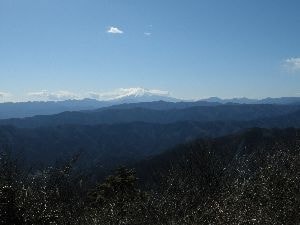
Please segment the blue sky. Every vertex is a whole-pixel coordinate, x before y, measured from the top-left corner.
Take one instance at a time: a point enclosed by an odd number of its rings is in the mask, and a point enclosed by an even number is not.
[[[0,97],[16,101],[30,99],[30,93],[42,93],[46,92],[85,96],[92,92],[102,93],[121,88],[139,87],[167,91],[173,96],[190,99],[217,96],[225,98],[246,96],[252,98],[287,96],[300,96],[300,1],[294,0],[150,0],[0,0]]]

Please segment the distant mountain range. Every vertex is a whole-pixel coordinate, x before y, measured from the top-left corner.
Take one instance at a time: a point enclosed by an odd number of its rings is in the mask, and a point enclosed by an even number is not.
[[[258,119],[264,119],[289,114],[300,110],[300,105],[275,105],[267,104],[263,105],[255,104],[230,104],[201,106],[192,106],[196,103],[173,103],[178,107],[171,108],[172,103],[160,103],[155,102],[147,104],[142,103],[109,107],[96,110],[79,111],[69,112],[67,111],[62,113],[51,115],[42,115],[31,117],[0,120],[0,125],[13,125],[17,127],[30,128],[45,126],[53,126],[73,124],[82,125],[111,124],[120,123],[141,122],[167,124],[182,121],[196,121],[200,122],[221,121],[248,121]]]
[[[117,94],[111,94],[111,96],[106,96],[106,100],[101,101],[97,100],[100,96],[97,95],[97,93],[91,93],[91,97],[95,98],[87,98],[79,100],[71,99],[73,100],[51,101],[43,101],[13,102],[0,103],[0,119],[15,118],[21,118],[33,116],[38,115],[48,115],[60,113],[66,111],[73,111],[90,110],[97,109],[105,107],[127,103],[149,102],[158,101],[176,102],[179,101],[178,99],[171,97],[167,94],[157,90],[149,90],[141,88],[131,88],[126,90],[126,92]],[[50,94],[46,94],[52,96],[50,99],[56,99]]]
[[[37,115],[50,115],[60,113],[67,111],[71,111],[94,110],[114,106],[114,108],[136,108],[138,107],[159,110],[174,109],[182,109],[195,106],[212,106],[224,104],[274,104],[287,105],[291,104],[296,105],[300,105],[300,97],[265,98],[260,100],[244,98],[222,99],[216,97],[195,101],[185,101],[167,96],[165,95],[149,93],[143,89],[133,93],[106,101],[100,101],[93,99],[72,100],[58,101],[46,101],[20,102],[14,103],[10,102],[4,103],[0,103],[0,119],[17,118],[31,117]]]
[[[161,159],[155,157],[169,150],[179,144],[185,144],[199,138],[209,139],[244,131],[250,128],[287,128],[291,127],[300,128],[300,104],[294,101],[271,100],[279,104],[253,104],[224,103],[211,101],[179,102],[170,102],[160,101],[129,103],[114,105],[103,105],[99,107],[102,103],[94,100],[87,99],[80,101],[50,102],[65,109],[79,106],[84,108],[80,111],[66,111],[51,115],[39,115],[31,117],[6,119],[0,120],[0,150],[9,148],[25,165],[35,169],[42,168],[46,165],[62,164],[80,152],[80,160],[77,165],[82,169],[92,171],[100,177],[120,165],[132,165],[142,160],[156,158],[145,165],[139,164],[142,168],[138,171],[144,171],[153,166],[164,173],[164,161],[168,172],[169,158],[168,153],[162,155]],[[169,159],[176,161],[177,151],[172,151]],[[238,142],[233,150],[242,146]],[[188,153],[188,144],[184,151]],[[152,179],[142,176],[144,180]],[[30,103],[17,103],[26,105]],[[44,103],[48,107],[50,103]]]
[[[288,104],[300,104],[300,97],[289,97],[271,98],[258,99],[240,98],[223,99],[216,97],[210,97],[212,98],[202,99],[202,101],[204,101],[218,103],[224,104],[228,103],[245,104]]]
[[[31,196],[42,193],[41,198],[37,198],[37,202],[44,198],[47,189],[55,204],[61,196],[69,198],[68,192],[73,193],[73,189],[79,192],[72,199],[79,201],[77,196],[86,196],[79,208],[84,208],[92,190],[102,193],[107,188],[111,189],[111,180],[118,186],[129,178],[113,175],[103,180],[113,170],[121,166],[135,168],[139,184],[143,191],[150,190],[146,195],[141,195],[147,205],[154,200],[159,204],[149,206],[160,212],[169,207],[172,220],[177,215],[182,224],[182,209],[188,209],[193,217],[201,220],[189,224],[239,224],[216,219],[214,212],[210,214],[212,220],[207,220],[207,209],[223,213],[226,217],[234,212],[234,219],[246,212],[247,221],[253,221],[254,215],[261,221],[260,207],[265,206],[265,221],[269,221],[271,209],[281,219],[271,224],[300,224],[296,220],[298,213],[297,203],[299,154],[300,102],[299,98],[269,98],[261,100],[242,98],[228,99],[212,98],[196,101],[179,101],[154,90],[149,92],[134,88],[130,92],[107,101],[99,101],[91,99],[43,102],[9,103],[0,104],[0,117],[5,119],[0,119],[0,164],[4,177],[3,181],[10,180],[13,176],[20,184],[12,182],[10,187],[18,188],[22,200],[26,189]],[[39,184],[41,192],[33,192]],[[27,181],[33,188],[24,188]],[[130,199],[130,204],[122,205],[127,208],[133,206]],[[154,196],[148,201],[148,193]],[[132,171],[122,168],[117,171]],[[130,172],[130,181],[135,176]],[[25,177],[20,170],[27,171]],[[130,190],[136,189],[130,183]],[[96,204],[97,210],[103,206]],[[19,176],[25,179],[19,182]],[[138,196],[136,204],[140,205]],[[57,183],[61,189],[57,191]],[[248,215],[249,209],[254,210]],[[144,224],[142,221],[134,224]],[[100,184],[91,189],[96,183]],[[122,194],[124,188],[120,186]],[[19,162],[17,166],[13,162]]]
[[[55,120],[52,125],[50,119],[49,126],[26,128],[14,127],[10,125],[4,126],[0,126],[0,149],[4,146],[10,146],[12,150],[28,162],[52,164],[57,160],[63,161],[69,159],[75,154],[80,151],[84,153],[81,157],[81,163],[93,166],[99,165],[108,169],[121,164],[125,164],[147,158],[161,153],[178,144],[185,143],[198,138],[205,138],[218,137],[242,131],[246,129],[254,127],[267,128],[284,128],[293,127],[300,128],[300,111],[295,112],[266,118],[261,117],[253,120],[249,120],[231,121],[233,120],[200,122],[198,121],[179,121],[172,123],[152,123],[138,122],[107,124],[89,125],[85,125],[77,123],[54,126]],[[13,125],[23,125],[17,122]]]

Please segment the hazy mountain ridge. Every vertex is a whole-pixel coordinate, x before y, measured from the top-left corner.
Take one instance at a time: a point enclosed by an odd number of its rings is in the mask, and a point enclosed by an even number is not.
[[[14,103],[12,102],[0,103],[0,119],[15,118],[20,118],[33,116],[38,115],[49,115],[59,113],[66,111],[72,111],[91,110],[100,108],[105,107],[127,103],[149,102],[158,101],[177,102],[182,100],[171,97],[167,92],[165,92],[158,90],[150,90],[142,88],[131,88],[127,89],[120,89],[119,92],[121,93],[92,93],[90,94],[92,98],[61,100],[40,101],[18,102]],[[42,95],[51,96],[51,93],[43,93],[42,91]]]
[[[222,99],[215,97],[194,101],[185,101],[165,95],[148,94],[145,92],[141,91],[141,93],[123,96],[111,100],[101,101],[94,99],[71,100],[59,101],[45,101],[23,102],[13,103],[9,102],[5,103],[0,103],[0,119],[17,118],[21,118],[39,115],[48,115],[60,113],[66,111],[96,110],[97,109],[104,108],[112,106],[116,108],[128,108],[139,107],[153,109],[180,109],[196,106],[208,106],[224,104],[275,104],[286,105],[291,104],[300,105],[300,97],[265,98],[260,100],[244,98]]]
[[[165,124],[137,122],[117,124],[83,125],[65,125],[34,128],[18,128],[10,126],[0,126],[0,140],[1,146],[11,146],[13,150],[29,161],[39,162],[48,164],[60,160],[65,160],[71,157],[77,152],[83,150],[82,161],[92,165],[101,165],[105,167],[112,167],[118,164],[128,163],[156,155],[176,145],[199,138],[207,138],[218,137],[242,131],[253,127],[270,128],[281,128],[296,127],[300,128],[300,110],[289,114],[280,116],[247,121],[214,121],[208,122],[186,121],[180,121],[175,123]]]
[[[270,105],[272,104],[260,105],[256,104],[252,105],[226,104],[227,105],[205,106],[198,106],[186,108],[163,110],[158,110],[143,108],[107,108],[102,110],[74,112],[65,112],[58,114],[46,116],[37,116],[20,119],[14,119],[0,120],[0,125],[13,125],[19,127],[25,127],[54,126],[66,124],[73,124],[92,125],[104,123],[110,124],[115,123],[145,122],[152,123],[172,123],[180,121],[197,121],[201,122],[234,120],[237,121],[246,121],[283,115],[295,112],[300,109],[300,106],[296,105]]]
[[[216,97],[209,97],[211,98],[203,99],[202,98],[203,101],[220,103],[223,104],[229,103],[242,104],[280,104],[284,105],[293,104],[300,104],[300,97],[288,97],[270,98],[271,97],[260,99],[253,99],[242,97],[244,98],[238,98],[224,99]]]

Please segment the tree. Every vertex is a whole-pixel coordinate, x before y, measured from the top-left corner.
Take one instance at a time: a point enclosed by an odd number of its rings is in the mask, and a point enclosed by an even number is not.
[[[13,161],[11,157],[11,152],[6,147],[5,150],[0,153],[0,224],[6,225],[7,224],[16,225],[23,224],[22,215],[22,209],[18,207],[18,202],[17,198],[21,183],[17,179],[17,172],[16,161]]]

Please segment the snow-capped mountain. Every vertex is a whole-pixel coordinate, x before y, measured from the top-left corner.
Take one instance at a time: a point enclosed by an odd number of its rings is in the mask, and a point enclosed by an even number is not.
[[[59,113],[67,111],[94,110],[100,108],[126,103],[152,102],[157,101],[178,102],[179,100],[170,96],[167,91],[155,90],[140,88],[123,88],[108,92],[93,92],[83,95],[76,95],[66,91],[52,92],[44,91],[31,93],[31,97],[35,97],[33,101],[12,103],[13,102],[0,103],[0,119],[15,118],[20,118],[38,115],[47,115]],[[35,98],[39,101],[34,101]]]
[[[173,98],[168,91],[165,91],[153,89],[138,88],[122,88],[108,92],[91,92],[84,94],[77,94],[66,91],[50,92],[46,91],[34,92],[29,93],[32,101],[12,103],[13,102],[0,103],[0,119],[19,118],[28,117],[38,115],[47,115],[60,113],[66,111],[94,110],[106,107],[115,106],[126,103],[142,103],[143,107],[156,108],[180,108],[196,106],[203,106],[223,104],[229,103],[242,104],[300,104],[300,98],[296,97],[273,98],[259,99],[236,98],[228,99],[221,99],[217,97],[213,97],[196,101],[189,101]],[[136,105],[131,106],[136,108]]]
[[[52,92],[47,90],[36,91],[34,92],[30,92],[24,95],[24,99],[27,101],[57,101],[74,100],[91,99],[108,102],[111,101],[134,102],[163,100],[168,101],[178,101],[178,100],[170,96],[170,92],[156,89],[147,89],[139,87],[134,87],[132,88],[121,88],[110,91],[92,91],[84,93],[76,93],[64,90],[56,91]]]
[[[122,89],[121,92],[124,92],[114,98],[113,101],[118,101],[124,103],[144,102],[161,101],[177,102],[181,100],[174,98],[170,96],[169,92],[165,91],[158,90],[154,90],[139,88],[130,88],[128,89]]]

